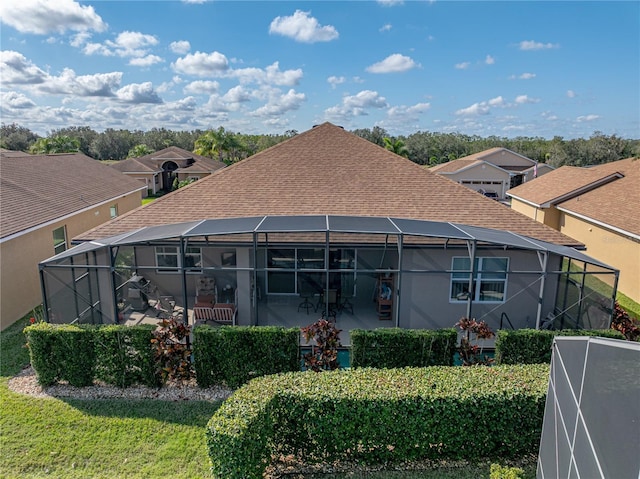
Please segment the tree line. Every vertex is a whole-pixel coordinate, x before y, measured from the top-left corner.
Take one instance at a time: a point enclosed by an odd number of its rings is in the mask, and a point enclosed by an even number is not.
[[[87,126],[76,126],[52,130],[45,138],[16,123],[3,124],[0,128],[0,146],[5,149],[35,153],[49,153],[79,151],[92,158],[99,160],[122,160],[129,157],[137,157],[160,150],[169,146],[174,146],[231,164],[297,135],[297,131],[289,130],[280,135],[269,134],[253,135],[231,132],[222,128],[205,130],[175,131],[157,127],[147,131],[109,128],[100,133]],[[418,132],[405,136],[392,136],[383,128],[377,126],[370,129],[355,129],[352,133],[399,154],[418,164],[430,166],[460,158],[495,147],[503,147],[536,161],[547,163],[555,167],[566,165],[583,166],[599,164],[640,155],[640,139],[626,139],[596,131],[589,138],[567,139],[557,136],[549,140],[541,137],[520,137],[510,138],[493,136],[485,137],[455,133]]]

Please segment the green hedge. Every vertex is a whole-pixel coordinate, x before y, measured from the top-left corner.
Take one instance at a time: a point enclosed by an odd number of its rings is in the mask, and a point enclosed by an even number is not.
[[[552,352],[553,339],[557,336],[584,336],[601,337],[617,339],[625,339],[620,332],[611,329],[601,330],[546,330],[522,329],[520,330],[499,330],[496,337],[495,348],[495,359],[497,364],[530,364],[543,363],[550,364]]]
[[[215,384],[224,384],[232,388],[238,387],[255,377],[284,372],[300,370],[300,329],[290,328],[259,326],[228,326],[214,327],[206,325],[198,325],[194,330],[193,355],[197,381],[200,387],[208,387]]]
[[[422,367],[440,365],[453,365],[457,339],[457,332],[454,328],[435,330],[415,330],[395,328],[379,328],[375,330],[367,330],[355,329],[350,332],[351,344],[351,368],[366,367],[387,368],[410,367]]]
[[[124,389],[133,384],[142,384],[152,387],[160,386],[159,377],[156,372],[153,349],[151,347],[151,341],[155,325],[140,325],[127,327],[112,325],[99,328],[95,331],[96,371],[95,378]]]
[[[422,459],[470,459],[484,457],[509,457],[538,453],[549,373],[548,364],[518,366],[497,366],[489,368],[438,367],[394,369],[375,369],[363,368],[320,373],[308,372],[282,374],[255,379],[235,392],[218,410],[208,423],[207,440],[214,478],[245,479],[260,478],[272,455],[292,454],[306,463],[330,462],[338,460],[354,460],[372,464],[390,464]]]
[[[38,323],[25,328],[25,333],[30,351],[31,363],[35,371],[39,383],[44,386],[50,385],[58,381],[65,380],[74,386],[85,386],[92,385],[96,361],[94,346],[94,328],[90,326],[64,325],[58,325],[54,326],[47,323]]]

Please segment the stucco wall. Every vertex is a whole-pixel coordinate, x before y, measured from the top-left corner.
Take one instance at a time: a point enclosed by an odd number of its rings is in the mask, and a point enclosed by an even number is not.
[[[538,208],[527,203],[525,203],[515,198],[512,198],[511,203],[511,208],[539,222],[547,225],[557,230],[560,230],[560,224],[561,212],[554,207],[546,208]]]
[[[110,206],[117,205],[118,213],[122,214],[141,205],[141,195],[139,191],[124,197],[115,199],[100,206],[86,210],[74,216],[47,225],[9,240],[0,243],[0,256],[2,263],[0,270],[0,329],[3,329],[22,317],[42,302],[40,283],[37,263],[54,255],[53,236],[53,231],[62,226],[66,226],[68,245],[72,238],[98,225],[110,220]]]
[[[587,248],[586,254],[620,270],[618,289],[636,302],[640,302],[640,242],[636,240],[563,212],[561,212],[561,232],[585,244]]]

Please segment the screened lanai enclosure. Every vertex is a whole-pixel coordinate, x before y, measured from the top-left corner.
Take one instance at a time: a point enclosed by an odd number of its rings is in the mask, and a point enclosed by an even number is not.
[[[342,329],[392,327],[427,329],[451,327],[463,316],[485,321],[493,328],[609,328],[619,272],[576,250],[508,232],[453,223],[382,217],[320,216],[268,216],[216,219],[148,227],[78,245],[39,264],[46,317],[49,322],[104,324],[146,322],[168,314],[190,324],[205,322],[211,324],[304,326],[321,317],[334,319]]]

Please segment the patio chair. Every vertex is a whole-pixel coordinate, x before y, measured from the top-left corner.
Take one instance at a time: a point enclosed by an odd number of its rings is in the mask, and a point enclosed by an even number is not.
[[[309,309],[314,308],[315,310],[315,305],[309,300],[314,297],[316,293],[316,289],[306,277],[300,275],[298,279],[298,289],[299,295],[303,300],[298,307],[298,313],[301,308],[306,309],[307,315],[309,314]]]
[[[180,308],[176,308],[176,304],[173,296],[160,296],[157,302],[155,307],[157,311],[156,317],[164,319],[176,319],[182,314],[182,310]]]

